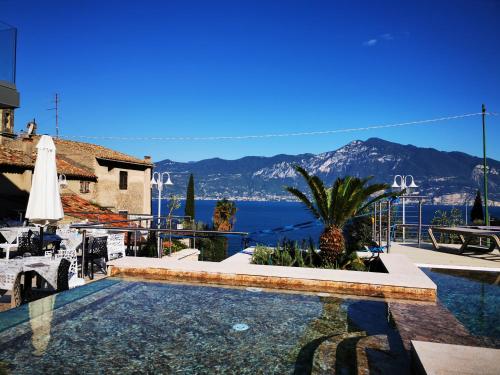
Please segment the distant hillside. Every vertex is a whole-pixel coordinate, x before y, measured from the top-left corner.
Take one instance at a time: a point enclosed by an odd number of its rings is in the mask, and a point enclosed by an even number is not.
[[[482,159],[460,152],[445,152],[430,148],[421,148],[410,145],[403,145],[376,138],[371,138],[366,141],[354,141],[336,150],[320,154],[278,155],[271,157],[262,157],[250,156],[235,160],[227,160],[216,158],[187,163],[182,163],[166,160],[156,163],[156,170],[172,172],[172,178],[175,184],[169,191],[184,196],[189,173],[195,174],[195,189],[197,197],[204,199],[217,199],[223,197],[235,199],[264,200],[289,199],[290,195],[283,190],[283,186],[290,185],[304,187],[302,180],[294,173],[293,166],[297,164],[302,166],[311,173],[320,176],[330,185],[338,176],[353,175],[362,177],[373,175],[376,181],[391,183],[395,174],[410,174],[414,176],[420,194],[433,198],[433,203],[454,204],[462,204],[467,194],[473,196],[475,192],[482,184],[483,173]],[[500,162],[492,159],[488,159],[490,199],[500,202]]]

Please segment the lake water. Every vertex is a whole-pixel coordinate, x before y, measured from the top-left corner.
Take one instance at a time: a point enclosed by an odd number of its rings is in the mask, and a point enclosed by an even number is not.
[[[236,201],[237,211],[234,231],[250,232],[249,237],[252,243],[275,245],[277,241],[284,239],[299,240],[310,238],[317,239],[322,231],[321,225],[314,225],[303,228],[296,228],[292,230],[286,227],[314,220],[312,216],[300,202],[260,202]],[[196,220],[211,224],[216,201],[196,201],[195,206]],[[430,224],[436,210],[443,210],[450,211],[453,206],[424,205],[422,209],[422,224]],[[412,205],[406,205],[406,223],[418,223],[418,206]],[[230,239],[229,256],[242,248],[241,237],[236,236]],[[490,215],[500,217],[500,207],[490,207]],[[184,211],[183,201],[181,207],[174,214],[183,215]],[[460,210],[465,221],[465,206],[456,206]],[[396,212],[399,223],[401,219],[401,207]],[[162,206],[162,213],[167,212],[167,201]],[[153,213],[156,214],[157,200],[153,204]]]

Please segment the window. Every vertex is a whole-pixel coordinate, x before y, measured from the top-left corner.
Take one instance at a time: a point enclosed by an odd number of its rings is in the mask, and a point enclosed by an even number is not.
[[[120,171],[119,174],[119,186],[120,190],[127,190],[128,184],[128,172],[124,171]]]
[[[89,193],[90,191],[90,181],[80,181],[80,193]]]
[[[124,217],[127,218],[128,216],[128,211],[124,210],[119,210],[118,213],[119,215]]]

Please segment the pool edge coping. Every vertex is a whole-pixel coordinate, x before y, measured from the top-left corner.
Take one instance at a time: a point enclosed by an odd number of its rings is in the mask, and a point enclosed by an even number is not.
[[[354,271],[300,268],[296,267],[266,266],[247,264],[216,263],[210,262],[175,261],[153,258],[127,257],[114,260],[108,263],[108,276],[123,276],[143,277],[149,279],[193,281],[203,283],[212,283],[237,286],[253,286],[313,292],[325,292],[375,297],[408,299],[422,301],[437,301],[437,287],[431,279],[405,256],[396,254],[381,254],[380,258],[388,273],[373,273]]]

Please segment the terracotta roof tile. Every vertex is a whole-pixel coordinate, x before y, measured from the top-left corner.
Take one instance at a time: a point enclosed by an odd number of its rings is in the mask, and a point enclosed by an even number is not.
[[[0,166],[13,166],[23,168],[32,168],[34,164],[30,157],[19,150],[11,149],[0,144]]]
[[[86,179],[90,179],[96,181],[97,179],[96,175],[91,172],[85,168],[79,167],[61,158],[57,157],[56,156],[57,172],[63,174],[67,177],[72,177]]]
[[[36,157],[36,151],[31,155],[27,155],[22,150],[16,149],[2,145],[0,145],[0,167],[12,167],[24,170],[28,169],[33,170],[34,168]],[[90,179],[95,181],[97,178],[91,171],[75,165],[68,161],[56,156],[57,172],[64,174],[68,178],[74,177],[75,178]]]
[[[103,208],[84,199],[75,194],[62,194],[61,198],[65,215],[77,218],[83,220],[87,219],[92,222],[104,222],[121,221],[126,219],[121,215],[113,212],[108,209]],[[133,226],[123,221],[122,223],[116,223],[110,224],[110,226],[119,227]]]
[[[107,159],[137,164],[148,165],[152,165],[152,161],[137,158],[114,150],[99,145],[82,142],[73,141],[60,139],[55,139],[56,149],[59,145],[64,147],[94,155],[97,158]]]

